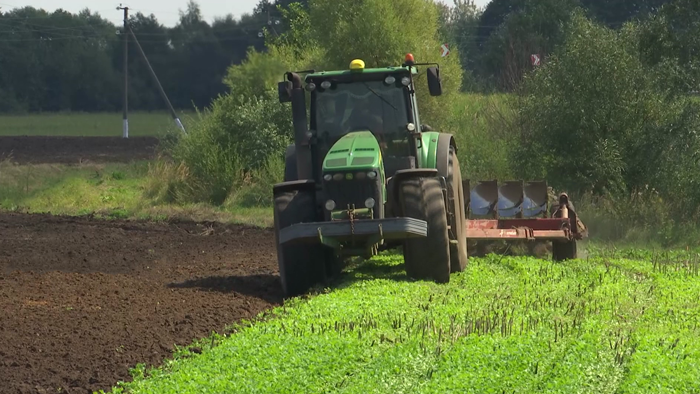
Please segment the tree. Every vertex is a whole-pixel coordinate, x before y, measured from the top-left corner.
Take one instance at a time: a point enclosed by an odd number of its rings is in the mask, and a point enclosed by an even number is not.
[[[581,12],[577,12],[567,27],[563,45],[554,52],[546,64],[527,77],[519,93],[518,116],[516,120],[520,143],[514,147],[513,168],[519,177],[549,179],[552,185],[576,193],[591,192],[597,194],[619,195],[653,186],[669,196],[682,196],[695,204],[699,203],[698,182],[694,182],[694,168],[700,149],[700,138],[695,132],[700,125],[697,105],[688,100],[683,91],[661,88],[656,76],[640,60],[637,25],[630,24],[617,32],[591,22]]]
[[[475,38],[480,16],[482,11],[476,7],[473,0],[453,0],[454,4],[452,8],[445,4],[441,3],[438,5],[440,12],[441,35],[450,46],[458,49],[461,64],[464,70],[463,81],[463,89],[468,90],[479,90],[483,88],[478,82],[474,74],[478,64],[478,58],[477,41]]]
[[[532,69],[530,56],[535,53],[541,58],[545,57],[562,42],[564,32],[563,27],[578,4],[578,0],[524,0],[518,10],[508,14],[503,23],[489,38],[481,59],[481,75],[492,79],[499,88],[511,92],[520,82],[524,73]]]
[[[686,92],[700,91],[700,21],[700,2],[689,0],[677,0],[663,6],[657,14],[653,15],[643,23],[640,33],[640,49],[643,60],[648,66],[655,68],[660,76],[665,76],[673,78],[665,78],[664,84],[671,84]],[[668,69],[677,70],[673,73],[669,73]]]

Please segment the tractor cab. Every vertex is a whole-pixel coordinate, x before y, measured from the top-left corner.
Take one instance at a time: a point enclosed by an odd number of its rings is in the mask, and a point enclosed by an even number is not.
[[[374,155],[381,157],[381,165],[387,178],[391,177],[397,170],[420,167],[420,131],[421,127],[415,95],[414,78],[418,74],[412,54],[407,54],[403,65],[396,67],[366,68],[363,60],[357,58],[351,62],[348,70],[323,72],[309,71],[303,80],[302,86],[309,94],[310,109],[307,136],[311,152],[312,169],[327,169],[335,163],[348,164],[341,156],[354,156],[354,152],[349,150],[348,144],[372,145],[369,136],[376,140],[377,149]],[[430,67],[427,74],[431,94],[436,96],[442,93],[437,68]],[[289,101],[291,82],[281,82],[280,87],[280,102]],[[363,155],[364,159],[354,161],[360,166],[368,166],[370,158]],[[321,181],[324,173],[315,171],[312,177],[315,181]],[[371,152],[372,146],[366,146],[359,152]]]
[[[342,138],[353,133],[371,133],[377,141],[383,158],[415,156],[415,146],[410,145],[411,135],[406,125],[416,122],[409,88],[411,84],[410,71],[406,68],[386,69],[363,73],[364,66],[361,60],[356,60],[350,65],[355,67],[348,72],[327,74],[323,73],[306,76],[307,87],[311,92],[310,128],[315,135],[321,149],[327,151]]]

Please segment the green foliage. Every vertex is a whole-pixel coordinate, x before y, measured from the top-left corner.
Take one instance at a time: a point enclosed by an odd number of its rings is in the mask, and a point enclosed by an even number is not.
[[[228,94],[217,99],[209,110],[203,113],[194,127],[187,134],[180,137],[172,151],[173,158],[184,164],[188,169],[188,175],[185,179],[189,183],[188,192],[181,195],[184,199],[222,204],[228,196],[242,181],[244,176],[251,170],[258,170],[264,168],[270,159],[283,153],[286,146],[291,142],[292,128],[288,110],[269,95],[260,99],[255,96],[241,97]]]
[[[277,82],[281,81],[284,73],[288,70],[288,65],[272,53],[266,53],[258,52],[251,48],[248,52],[247,58],[239,65],[232,65],[229,69],[224,81],[230,90],[231,95],[243,97],[262,97],[267,95],[273,87],[276,87]]]
[[[453,275],[448,285],[408,280],[403,271],[402,258],[386,254],[351,269],[341,282],[311,298],[289,300],[283,306],[261,314],[259,321],[238,324],[231,328],[232,334],[217,338],[218,346],[206,346],[202,353],[167,361],[163,367],[150,369],[130,383],[123,383],[112,392],[146,393],[242,392],[251,393],[309,392],[373,393],[400,392],[425,393],[464,392],[566,393],[575,392],[617,393],[658,392],[698,392],[700,346],[695,339],[700,332],[695,316],[700,310],[693,297],[700,291],[699,258],[697,252],[668,255],[631,253],[625,254],[597,255],[586,261],[559,263],[533,259],[491,256],[472,259],[467,271]]]
[[[513,116],[508,96],[500,95],[461,94],[454,97],[452,101],[445,108],[445,117],[440,131],[453,134],[458,148],[457,152],[463,178],[475,180],[504,179],[511,178],[512,174],[507,147],[514,142],[510,130]]]
[[[571,13],[578,4],[578,0],[525,0],[518,9],[510,12],[505,18],[503,22],[493,33],[485,44],[486,48],[481,59],[480,65],[482,74],[489,77],[503,90],[510,91],[519,85],[524,74],[532,69],[530,55],[537,54],[543,59],[562,42],[564,26],[569,19]]]
[[[700,124],[695,107],[685,98],[670,90],[659,91],[657,79],[640,63],[634,26],[628,26],[619,33],[590,22],[579,13],[573,17],[567,31],[565,44],[548,59],[546,65],[526,79],[520,92],[517,122],[519,141],[515,146],[512,165],[518,176],[546,178],[553,186],[575,192],[592,192],[596,194],[631,192],[650,184],[668,195],[685,192],[668,182],[671,178],[676,185],[688,175],[688,171],[677,172],[695,160],[695,152],[700,146],[694,132]],[[686,179],[685,186],[688,193],[692,185]]]
[[[700,62],[696,55],[700,49],[700,3],[692,0],[677,0],[664,5],[657,14],[651,15],[649,19],[641,24],[639,33],[640,49],[643,61],[648,65],[656,69],[658,74],[665,79],[664,83],[674,85],[679,90],[700,92]],[[674,71],[669,73],[669,69]]]

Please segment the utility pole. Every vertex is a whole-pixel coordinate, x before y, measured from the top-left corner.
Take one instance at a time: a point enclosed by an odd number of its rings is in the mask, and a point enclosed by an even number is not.
[[[185,133],[186,133],[185,129],[179,118],[176,113],[164,90],[147,57],[133,31],[129,25],[128,31],[132,36],[138,49],[150,72],[152,77],[156,83],[157,86],[162,97],[169,109],[171,115],[173,119],[179,128]]]
[[[117,10],[123,10],[124,15],[123,26],[123,33],[124,51],[123,55],[124,59],[123,68],[124,75],[123,106],[123,138],[128,138],[128,38],[129,34],[128,19],[128,7],[124,7],[120,4],[117,8]]]

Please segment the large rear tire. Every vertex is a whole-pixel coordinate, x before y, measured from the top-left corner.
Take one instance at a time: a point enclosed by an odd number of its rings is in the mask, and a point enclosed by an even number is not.
[[[311,287],[325,279],[325,262],[327,255],[327,248],[321,244],[279,245],[279,230],[294,224],[316,221],[315,199],[312,191],[287,191],[275,196],[274,203],[274,213],[275,239],[277,247],[278,263],[283,291],[286,297],[292,297],[306,293]]]
[[[439,283],[449,283],[450,271],[450,251],[446,210],[440,181],[436,178],[411,178],[401,181],[399,197],[403,216],[427,221],[428,226],[427,237],[405,239],[403,250],[406,271],[408,276],[418,280],[431,279]]]
[[[463,272],[468,263],[467,244],[465,231],[466,221],[466,217],[464,201],[464,195],[461,172],[458,159],[453,145],[451,145],[449,154],[448,175],[447,181],[448,193],[452,207],[451,208],[454,213],[450,220],[450,225],[455,238],[450,243],[451,272]]]

